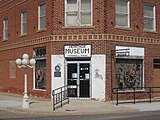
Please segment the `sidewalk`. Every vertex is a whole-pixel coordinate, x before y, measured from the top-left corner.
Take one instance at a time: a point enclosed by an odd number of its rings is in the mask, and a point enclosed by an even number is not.
[[[30,108],[28,109],[22,109],[21,105],[22,101],[22,96],[18,95],[11,94],[5,93],[1,93],[0,91],[0,110],[8,110],[14,112],[18,112],[31,114],[38,115],[78,115],[97,114],[102,114],[115,113],[134,112],[139,111],[143,111],[160,110],[160,102],[152,103],[138,103],[134,105],[135,104],[122,104],[117,106],[113,103],[108,102],[104,102],[89,100],[70,100],[70,103],[65,105],[61,108],[59,108],[54,111],[52,109],[52,102],[53,101],[44,99],[36,98],[31,98],[29,99],[30,103]]]

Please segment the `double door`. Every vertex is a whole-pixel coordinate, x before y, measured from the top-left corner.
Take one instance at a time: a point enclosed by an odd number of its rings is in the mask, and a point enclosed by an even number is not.
[[[67,62],[67,77],[68,91],[69,97],[85,98],[89,98],[90,96],[90,63],[88,62]]]

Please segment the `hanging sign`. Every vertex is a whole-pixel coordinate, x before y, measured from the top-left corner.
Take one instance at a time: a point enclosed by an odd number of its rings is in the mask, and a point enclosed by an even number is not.
[[[91,57],[91,45],[68,45],[64,46],[64,53],[65,57]]]

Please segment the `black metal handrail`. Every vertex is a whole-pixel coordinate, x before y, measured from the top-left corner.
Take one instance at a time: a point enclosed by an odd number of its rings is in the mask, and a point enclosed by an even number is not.
[[[53,100],[53,110],[54,110],[59,107],[62,107],[64,104],[69,103],[68,90],[68,85],[64,85],[66,86],[63,86],[53,90],[52,92]]]
[[[149,94],[149,101],[151,104],[152,100],[152,93],[160,93],[160,87],[135,87],[131,88],[127,89],[129,88],[123,88],[123,89],[116,87],[118,88],[113,88],[112,91],[113,94],[116,94],[116,105],[120,104],[119,103],[119,94],[133,94],[133,102],[135,105],[136,101],[136,95],[137,93],[141,94],[144,93],[142,94],[146,93]],[[159,89],[159,91],[155,90],[158,89]]]

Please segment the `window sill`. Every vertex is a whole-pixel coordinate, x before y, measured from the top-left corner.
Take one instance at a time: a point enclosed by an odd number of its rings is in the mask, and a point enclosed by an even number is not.
[[[37,33],[44,32],[46,31],[46,28],[45,28],[38,30]]]
[[[92,29],[96,27],[94,26],[63,26],[65,27],[61,27],[65,29],[71,29],[69,28],[76,29],[82,29],[86,28],[87,29]]]
[[[2,42],[4,42],[8,41],[8,39],[3,39]]]
[[[118,26],[113,27],[117,29],[128,30],[133,30],[129,27],[126,27]]]
[[[32,89],[35,91],[44,91],[44,92],[48,90],[44,89]]]
[[[119,90],[118,93],[134,93],[134,91],[135,90],[127,90],[123,89],[125,90]],[[145,89],[138,89],[136,90],[135,91],[136,92],[145,92]]]
[[[27,36],[27,33],[23,34],[22,34],[18,37],[23,37]]]
[[[157,31],[151,30],[143,30],[143,32],[152,33],[159,33]]]

